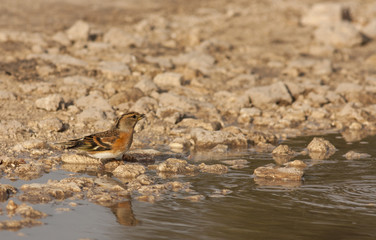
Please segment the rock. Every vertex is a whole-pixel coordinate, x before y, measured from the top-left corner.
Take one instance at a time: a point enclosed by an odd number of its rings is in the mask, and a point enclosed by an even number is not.
[[[358,108],[352,103],[347,103],[349,104],[345,104],[340,111],[340,112],[337,113],[337,118],[341,119],[350,120],[355,120],[361,122],[365,121],[364,120],[364,116],[363,118],[364,111],[361,111],[363,110]]]
[[[107,111],[111,112],[113,111],[112,107],[108,102],[108,101],[103,98],[99,93],[95,92],[91,92],[88,96],[84,96],[78,99],[75,103],[76,106],[82,109],[91,108],[95,108],[106,112]]]
[[[222,174],[227,173],[228,169],[225,165],[219,164],[207,165],[204,163],[202,163],[198,166],[200,170],[200,172],[213,173],[218,174]]]
[[[179,73],[169,72],[165,72],[167,73],[161,73],[155,76],[153,80],[156,85],[160,88],[179,87],[182,85],[183,79],[183,75]]]
[[[313,5],[303,17],[301,21],[303,25],[314,26],[328,25],[338,23],[340,23],[345,20],[350,20],[349,8],[344,6],[340,3],[335,3],[330,2],[326,3],[317,3]]]
[[[88,65],[87,62],[84,61],[77,58],[73,57],[69,55],[61,54],[49,54],[43,53],[41,54],[32,54],[27,57],[30,58],[39,58],[48,61],[50,61],[56,65],[59,66],[63,67],[69,65],[79,67],[85,67]]]
[[[234,93],[233,93],[226,91],[221,91],[214,93],[213,98],[213,99],[218,110],[223,113],[227,113],[236,116],[238,115],[240,109],[244,107],[245,105],[249,104],[249,98],[246,96],[240,96]]]
[[[221,144],[219,144],[217,145],[210,150],[211,153],[226,153],[228,151],[229,147],[227,145]]]
[[[223,144],[231,146],[242,147],[247,147],[248,143],[246,137],[242,134],[241,133],[235,134],[230,132],[218,131],[211,131],[205,130],[201,128],[193,128],[190,133],[192,138],[195,142],[196,147],[203,148],[210,148],[214,147],[219,144]]]
[[[172,60],[175,65],[185,65],[190,68],[196,70],[197,70],[206,75],[208,75],[213,67],[215,63],[215,59],[211,56],[207,54],[201,52],[195,51],[187,53],[183,54],[181,54],[177,57],[173,57]]]
[[[368,65],[368,67],[373,69],[376,65],[376,54],[372,54],[366,58],[364,62],[367,67]]]
[[[332,25],[326,25],[322,26],[315,30],[314,35],[317,42],[336,47],[340,48],[347,47],[353,47],[361,44],[365,42],[365,38],[363,36],[351,23],[347,22],[343,22]]]
[[[262,113],[260,109],[254,107],[252,108],[241,108],[240,110],[240,114],[237,120],[240,123],[245,124],[250,124],[254,117],[259,116],[261,116],[261,112]]]
[[[173,68],[174,64],[173,66],[171,59],[169,57],[165,57],[161,56],[160,57],[146,56],[145,59],[145,61],[149,63],[156,64],[160,67],[163,68]]]
[[[61,31],[56,33],[52,36],[52,40],[53,40],[61,44],[62,45],[67,46],[71,44],[71,43],[66,33]]]
[[[241,74],[232,79],[227,82],[226,85],[230,86],[235,89],[238,88],[248,89],[254,86],[256,82],[256,76],[251,74]]]
[[[182,112],[187,113],[195,113],[197,110],[197,105],[190,99],[184,96],[179,95],[172,93],[162,93],[159,97],[159,103],[161,106],[165,106],[174,107],[181,110]]]
[[[142,91],[137,88],[129,88],[131,89],[127,89],[124,91],[119,92],[112,96],[109,100],[109,104],[113,106],[116,106],[124,103],[131,102],[135,102],[139,99],[144,96],[144,93]]]
[[[75,22],[66,32],[68,39],[75,41],[85,41],[88,39],[89,35],[90,28],[89,24],[81,20],[79,20]]]
[[[94,182],[93,178],[88,178],[84,177],[76,178],[66,178],[59,181],[55,180],[50,180],[44,184],[41,183],[23,184],[20,189],[24,192],[19,196],[19,200],[31,202],[36,203],[47,203],[55,199],[58,200],[63,200],[73,196],[73,195],[77,194],[77,195],[81,194],[84,189],[93,188],[94,186]]]
[[[61,120],[57,118],[47,118],[49,119],[40,120],[42,121],[38,122],[38,127],[44,130],[49,131],[54,131],[58,132],[64,129],[64,128],[63,124]]]
[[[193,202],[198,202],[203,200],[206,198],[202,195],[193,195],[191,196],[185,197],[185,199],[190,201]]]
[[[22,142],[18,144],[13,147],[13,150],[18,151],[16,152],[22,151],[36,149],[40,149],[45,148],[47,144],[43,141],[42,140],[32,139],[34,140],[30,140]]]
[[[98,69],[109,78],[113,78],[119,76],[127,76],[131,75],[131,72],[129,66],[121,62],[111,62],[103,61],[98,64]]]
[[[166,106],[168,107],[160,107],[157,109],[156,116],[162,119],[167,122],[174,124],[180,122],[184,115],[184,113],[179,109],[175,107],[170,107]]]
[[[255,178],[262,178],[274,180],[291,181],[301,181],[304,174],[304,172],[301,168],[297,168],[292,166],[278,166],[274,164],[268,164],[268,165],[256,168],[254,171]]]
[[[277,155],[293,155],[297,153],[291,149],[288,145],[279,145],[279,146],[275,148],[272,152],[272,154]]]
[[[16,174],[19,179],[25,180],[29,180],[39,178],[44,172],[44,165],[38,162],[29,162],[31,163],[20,164],[14,169],[14,173]]]
[[[340,83],[338,84],[336,89],[335,92],[341,94],[345,94],[351,92],[362,92],[364,88],[358,84],[349,82],[347,83]]]
[[[337,150],[333,144],[332,144],[327,140],[326,140],[323,138],[314,137],[307,147],[308,151],[311,152],[333,152]]]
[[[313,66],[313,74],[318,75],[328,75],[332,73],[333,72],[332,63],[330,60],[326,59],[323,60],[318,62]]]
[[[4,90],[0,90],[0,100],[14,100],[16,99],[16,95],[12,92]]]
[[[24,218],[26,219],[16,220],[8,220],[0,221],[0,229],[3,230],[8,230],[15,231],[25,227],[30,227],[35,226],[42,225],[44,224],[40,221],[34,219],[28,218]]]
[[[14,187],[10,185],[6,184],[0,184],[0,201],[4,201],[8,199],[11,196],[9,195],[15,194],[17,193],[17,189]]]
[[[149,94],[153,92],[153,91],[157,91],[158,89],[157,85],[150,79],[146,77],[145,77],[138,81],[138,82],[134,87],[139,89],[145,94]]]
[[[347,153],[343,155],[347,160],[353,160],[365,158],[370,158],[371,156],[370,154],[364,153],[358,153],[354,151],[351,151],[347,152]]]
[[[132,107],[128,110],[137,112],[142,113],[154,112],[157,109],[158,103],[156,100],[150,97],[146,97],[146,96],[137,100],[132,106]]]
[[[102,163],[100,159],[93,158],[85,155],[75,154],[63,154],[61,157],[62,162],[66,163],[75,164],[100,164]]]
[[[42,109],[49,111],[56,111],[62,107],[64,103],[64,100],[61,95],[57,94],[51,94],[46,97],[37,99],[35,103],[36,107]]]
[[[247,137],[249,140],[253,145],[257,145],[259,143],[268,143],[275,144],[278,140],[278,139],[274,134],[265,132],[252,132],[254,131],[247,133]]]
[[[188,140],[184,138],[182,138],[178,137],[180,138],[175,138],[169,145],[170,148],[174,151],[181,151],[186,149],[190,147],[191,146],[191,142]]]
[[[114,174],[114,176],[122,178],[135,178],[145,172],[145,167],[140,164],[136,164],[126,163],[128,164],[118,166],[112,173]]]
[[[192,129],[195,128],[202,128],[206,130],[213,131],[219,130],[221,127],[221,126],[215,123],[206,122],[202,120],[193,118],[183,118],[178,124],[179,127],[184,127]]]
[[[372,19],[363,29],[362,27],[362,33],[363,33],[367,36],[371,38],[376,38],[376,18]]]
[[[114,46],[119,47],[133,47],[131,46],[139,47],[143,45],[144,40],[142,37],[128,33],[121,29],[117,28],[114,27],[104,34],[103,38],[104,42],[107,42]]]
[[[245,92],[245,93],[251,100],[252,104],[258,107],[262,108],[270,106],[270,104],[276,103],[281,104],[291,104],[292,102],[292,97],[287,87],[284,83],[280,82],[278,82],[271,85],[267,86],[256,87],[252,88]]]
[[[78,122],[80,123],[95,122],[93,121],[103,120],[107,118],[105,112],[102,110],[98,109],[94,107],[88,107],[90,108],[86,108],[80,113],[76,116]]]
[[[300,169],[305,169],[307,167],[307,163],[306,165],[303,161],[299,160],[293,160],[295,161],[291,161],[284,164],[285,166],[289,168],[290,167],[292,167]]]
[[[0,133],[2,133],[5,135],[14,134],[18,132],[26,130],[25,126],[23,124],[16,120],[11,120],[1,123],[0,121]]]
[[[69,85],[86,86],[93,86],[96,82],[97,81],[93,78],[88,77],[84,76],[76,75],[74,76],[70,76],[63,78],[63,80],[64,84]]]
[[[43,218],[47,216],[47,214],[40,211],[34,209],[30,206],[24,203],[22,203],[22,204],[15,208],[15,214],[18,214],[25,218],[27,218],[38,219]]]
[[[246,168],[248,165],[248,161],[244,159],[237,159],[233,160],[226,160],[221,162],[230,166],[230,168],[235,169],[239,169]]]
[[[183,160],[174,158],[170,158],[166,160],[158,165],[156,170],[159,172],[170,173],[184,174],[188,173],[192,173],[198,171],[198,167],[190,164],[188,164],[186,160]]]

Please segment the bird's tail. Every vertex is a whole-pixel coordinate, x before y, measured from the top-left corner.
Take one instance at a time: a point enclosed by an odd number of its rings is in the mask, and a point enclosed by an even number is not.
[[[67,149],[74,148],[78,147],[79,143],[78,139],[73,139],[75,140],[71,140],[62,142],[56,142],[52,144],[54,145],[61,146]]]

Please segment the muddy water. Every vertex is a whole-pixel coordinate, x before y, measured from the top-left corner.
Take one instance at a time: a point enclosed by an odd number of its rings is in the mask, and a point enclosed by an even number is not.
[[[270,185],[266,182],[257,184],[252,177],[253,169],[274,161],[270,154],[251,152],[241,157],[249,162],[246,168],[236,170],[232,169],[225,175],[203,174],[196,176],[180,176],[176,180],[190,182],[195,193],[204,195],[206,199],[196,202],[188,201],[176,193],[168,194],[154,204],[133,200],[106,207],[101,206],[82,200],[74,202],[79,204],[73,208],[69,204],[70,200],[50,204],[32,205],[36,209],[44,211],[51,216],[42,220],[46,225],[22,229],[17,232],[1,231],[0,239],[77,239],[81,238],[100,239],[332,239],[376,239],[376,137],[367,137],[360,142],[348,143],[339,135],[329,135],[325,137],[340,150],[327,160],[310,160],[309,156],[299,156],[295,158],[303,160],[309,165],[302,183],[289,184],[280,186]],[[284,142],[297,151],[302,150],[313,137],[302,137]],[[356,160],[346,160],[342,155],[350,150],[371,154],[371,158]],[[50,178],[60,179],[66,177],[71,173],[60,170],[44,176],[34,182],[45,182]],[[228,195],[217,194],[223,189],[232,190]],[[11,184],[15,186],[23,185],[22,180]],[[234,159],[239,157],[226,156],[226,159]],[[60,208],[72,211],[56,211]]]

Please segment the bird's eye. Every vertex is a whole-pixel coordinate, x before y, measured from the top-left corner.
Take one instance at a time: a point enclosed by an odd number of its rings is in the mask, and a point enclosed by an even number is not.
[[[136,115],[133,115],[132,118],[136,118]]]

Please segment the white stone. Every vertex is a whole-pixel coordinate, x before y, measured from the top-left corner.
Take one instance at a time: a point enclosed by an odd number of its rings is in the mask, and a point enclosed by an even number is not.
[[[81,20],[77,20],[66,32],[67,36],[70,40],[79,41],[85,41],[88,39],[89,35],[90,28],[89,24]]]
[[[96,92],[93,92],[88,95],[89,96],[84,96],[78,99],[75,103],[76,106],[82,109],[93,107],[99,109],[103,111],[111,111],[113,110],[111,106],[108,102],[107,100],[106,100]]]
[[[371,38],[376,38],[376,18],[372,19],[362,30],[362,32],[366,35]]]
[[[66,33],[64,32],[59,32],[55,33],[52,37],[52,41],[53,40],[65,46],[67,46],[71,44],[71,43]]]
[[[344,15],[344,13],[350,11],[346,7],[339,3],[332,3],[328,2],[330,3],[318,3],[313,5],[309,10],[302,18],[301,22],[305,25],[314,26],[327,25],[340,22],[344,20],[345,13]]]
[[[155,76],[155,77],[153,80],[156,85],[161,88],[170,87],[180,87],[182,84],[183,79],[183,75],[179,73],[169,72],[165,72],[167,73],[161,73]]]
[[[39,108],[49,111],[57,111],[64,103],[64,101],[61,95],[57,94],[53,94],[46,97],[37,99],[35,103],[36,107]]]
[[[251,99],[252,103],[253,104],[257,107],[264,107],[274,103],[278,103],[283,102],[288,104],[292,103],[292,97],[287,87],[284,83],[280,82],[278,82],[268,86],[255,87],[248,90],[245,94]]]
[[[106,73],[109,77],[122,76],[126,76],[131,74],[130,68],[126,64],[119,62],[111,62],[103,61],[98,64],[99,71],[100,69],[105,75]]]
[[[145,94],[149,94],[154,91],[158,90],[158,88],[156,84],[150,79],[146,77],[142,78],[134,87],[139,89]]]
[[[111,28],[107,33],[106,32],[103,38],[104,42],[107,42],[114,46],[121,47],[127,47],[134,46],[138,47],[142,45],[143,41],[144,41],[142,37],[128,33],[123,30],[119,28]]]
[[[320,27],[314,31],[314,36],[317,42],[334,46],[340,48],[347,47],[351,47],[362,44],[364,40],[364,38],[358,30],[351,23],[347,22],[343,22],[332,25],[325,25]]]
[[[359,92],[363,91],[363,87],[358,84],[349,82],[345,83],[342,83],[338,84],[337,88],[336,88],[335,92],[338,93],[342,94],[352,92]]]

